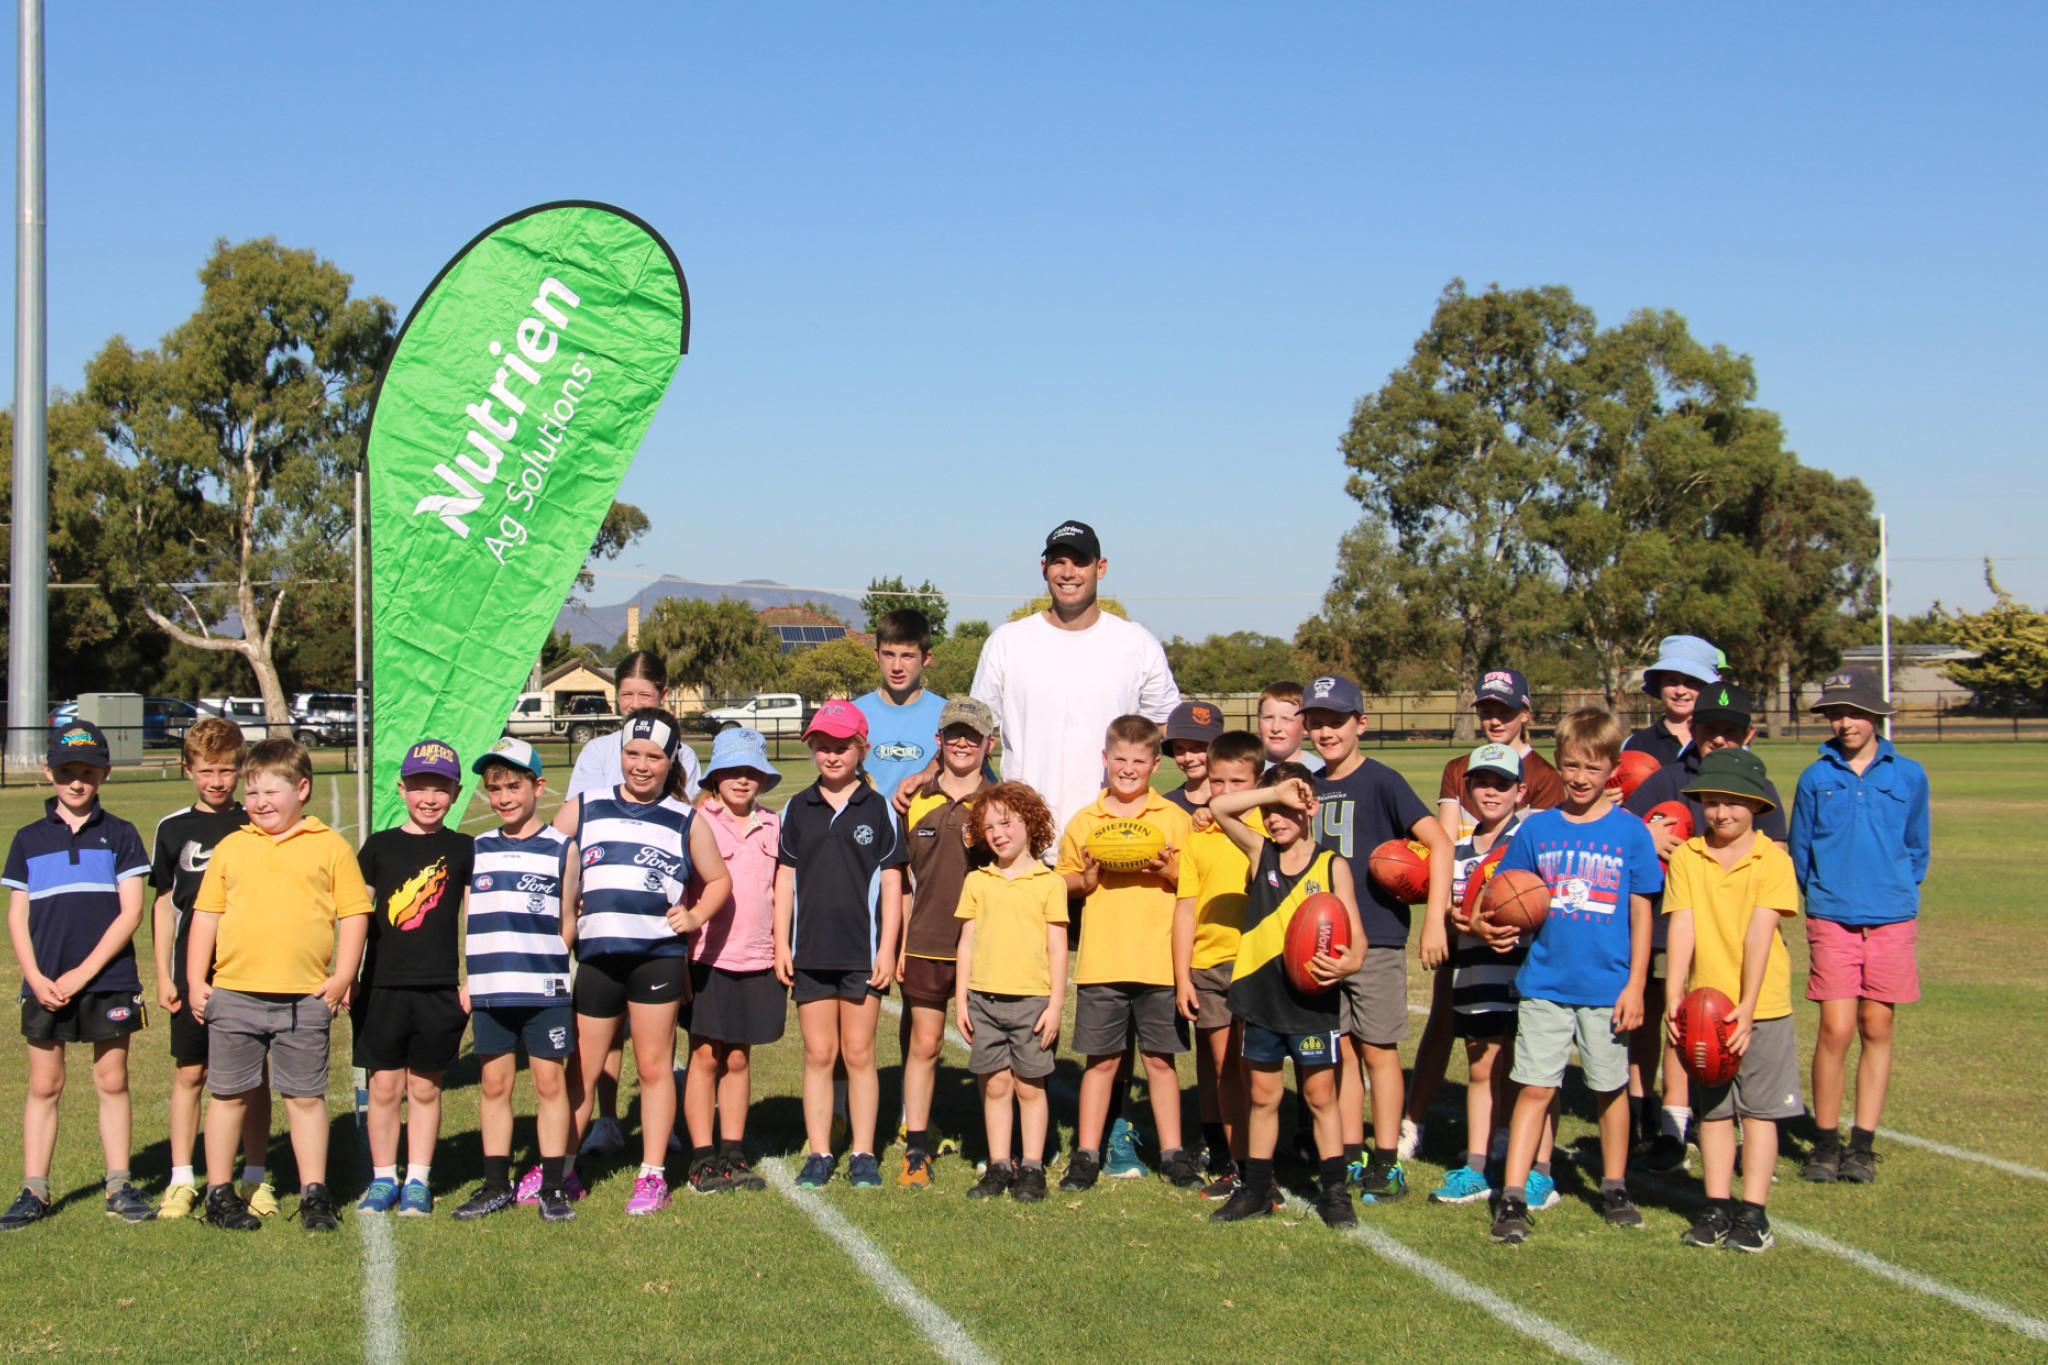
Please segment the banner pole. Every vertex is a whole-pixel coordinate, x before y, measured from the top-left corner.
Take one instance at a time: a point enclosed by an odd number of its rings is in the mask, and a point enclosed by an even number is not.
[[[353,569],[355,710],[357,723],[356,748],[356,842],[359,846],[369,833],[369,793],[366,737],[368,725],[365,703],[365,666],[363,600],[364,554],[363,539],[363,505],[364,469],[360,462],[354,473],[354,512]]]
[[[48,642],[48,506],[46,334],[46,219],[43,0],[18,0],[17,196],[12,527],[10,553],[7,747],[15,761],[31,768],[46,747]]]

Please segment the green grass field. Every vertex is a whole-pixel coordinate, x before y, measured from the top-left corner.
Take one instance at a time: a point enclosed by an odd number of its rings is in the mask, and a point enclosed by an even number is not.
[[[963,1054],[948,1051],[935,1124],[967,1141],[970,1157],[941,1159],[934,1189],[689,1196],[650,1220],[622,1217],[632,1169],[602,1170],[573,1224],[544,1226],[529,1209],[464,1226],[444,1215],[480,1176],[474,1063],[452,1072],[435,1182],[444,1212],[430,1221],[345,1217],[339,1237],[308,1238],[287,1221],[232,1238],[196,1223],[119,1225],[99,1213],[100,1162],[86,1061],[75,1048],[54,1177],[60,1216],[0,1241],[0,1352],[131,1359],[514,1360],[605,1352],[724,1360],[1321,1360],[1687,1361],[1702,1358],[1923,1361],[2048,1359],[2047,1183],[1973,1158],[2039,1167],[2048,1111],[2030,1028],[2048,1002],[2037,887],[2048,868],[2036,745],[1990,743],[1917,748],[1933,777],[1935,840],[1921,943],[1924,1002],[1902,1010],[1887,1126],[1959,1154],[1883,1139],[1880,1181],[1871,1187],[1805,1185],[1795,1174],[1807,1134],[1791,1128],[1771,1206],[1780,1244],[1761,1258],[1690,1250],[1676,1243],[1698,1198],[1696,1175],[1636,1189],[1648,1226],[1632,1233],[1605,1228],[1574,1165],[1558,1166],[1564,1202],[1519,1250],[1489,1244],[1485,1207],[1432,1208],[1422,1196],[1462,1151],[1462,1060],[1455,1060],[1406,1202],[1362,1207],[1359,1235],[1335,1235],[1304,1211],[1226,1228],[1206,1223],[1209,1204],[1157,1181],[1114,1181],[1034,1207],[965,1201],[981,1119]],[[802,1148],[794,1017],[784,1043],[758,1052],[751,1137],[772,1162]],[[164,1029],[152,1026],[135,1044],[136,1172],[154,1195],[166,1179]],[[345,1026],[336,1028],[332,1168],[342,1196],[358,1191]],[[0,1050],[0,1173],[15,1171],[24,1065],[19,1045]],[[144,831],[181,799],[177,784],[134,782],[109,787],[108,805]],[[1429,796],[1449,749],[1375,750]],[[322,775],[312,810],[343,825],[352,819],[352,777]],[[1595,1150],[1586,1095],[1569,1091],[1561,1147]],[[1062,1149],[1070,1144],[1076,1062],[1063,1056],[1055,1080]],[[1759,746],[1787,792],[1811,746]],[[0,822],[12,828],[41,812],[35,791],[0,791]],[[886,1015],[882,1053],[885,1120],[896,1114],[897,1044]],[[291,1161],[280,1114],[270,1160],[288,1190]],[[1800,1002],[1801,1051],[1810,1051],[1816,1016]],[[1411,966],[1411,1003],[1428,1002],[1428,977]],[[802,785],[802,766],[790,762],[777,802]],[[1803,976],[1803,934],[1788,937]],[[1192,1118],[1192,1063],[1182,1068]],[[480,804],[465,828],[488,825]]]

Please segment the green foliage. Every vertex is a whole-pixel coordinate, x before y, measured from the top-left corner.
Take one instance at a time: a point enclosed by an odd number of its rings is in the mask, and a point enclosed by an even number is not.
[[[2036,612],[2016,600],[1997,583],[1992,561],[1985,561],[1985,581],[1997,600],[1991,609],[1982,613],[1958,613],[1949,618],[1951,639],[1955,646],[1980,653],[1978,660],[1946,664],[1942,670],[1949,679],[1976,692],[1979,700],[1992,705],[2039,704],[2048,700],[2048,613]]]
[[[843,611],[826,604],[812,599],[805,599],[792,605],[795,609],[807,610],[845,626],[850,630],[855,629]]]
[[[1175,636],[1163,645],[1176,682],[1184,693],[1202,695],[1255,692],[1274,682],[1286,680],[1305,681],[1300,656],[1288,641],[1255,632],[1237,632],[1226,635],[1213,634],[1197,644]]]
[[[989,621],[976,619],[960,622],[944,641],[934,644],[931,662],[926,667],[922,679],[924,688],[946,697],[965,696],[969,693],[983,647],[992,630]]]
[[[779,636],[748,603],[724,599],[714,602],[671,595],[656,602],[642,623],[638,646],[661,654],[673,684],[726,694],[771,687],[783,672]]]
[[[571,634],[566,628],[558,632],[551,630],[542,648],[539,659],[541,669],[546,672],[573,655],[587,653],[582,646],[575,643]]]
[[[595,537],[588,559],[616,560],[619,555],[649,529],[650,523],[645,513],[635,505],[614,500]],[[575,584],[577,591],[589,592],[595,585],[595,576],[587,563],[579,568]]]
[[[909,607],[922,612],[930,626],[932,642],[935,646],[945,639],[949,609],[945,598],[928,579],[912,590],[901,576],[871,579],[867,593],[860,599],[860,611],[870,634],[874,633],[881,617],[891,611]]]
[[[799,692],[807,699],[820,702],[835,698],[850,698],[862,695],[879,687],[882,679],[874,651],[851,637],[842,637],[789,655],[784,672],[784,684],[787,690]]]
[[[1039,595],[1013,611],[1006,617],[1007,621],[1017,621],[1038,613],[1050,610],[1053,601],[1049,595]],[[1117,599],[1105,596],[1098,598],[1097,605],[1101,610],[1124,619],[1129,619],[1129,613]]]
[[[1907,617],[1892,616],[1891,621],[1891,639],[1894,646],[1921,644],[1953,644],[1955,635],[1954,619],[1938,601],[1925,612]],[[1842,627],[1844,643],[1851,645],[1874,645],[1883,643],[1879,617],[1874,612],[1863,616],[1846,619]]]

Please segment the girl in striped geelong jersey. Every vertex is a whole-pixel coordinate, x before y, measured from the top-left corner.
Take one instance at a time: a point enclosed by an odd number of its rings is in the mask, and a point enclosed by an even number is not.
[[[678,1107],[673,1068],[678,1010],[689,994],[688,935],[724,908],[730,898],[731,880],[711,831],[683,800],[684,778],[677,756],[681,736],[675,718],[665,710],[644,707],[628,716],[622,731],[622,783],[608,794],[587,793],[566,802],[554,825],[574,835],[581,863],[574,999],[578,1033],[578,1067],[570,1085],[580,1134],[596,1096],[593,1082],[619,1032],[620,1017],[629,1017],[641,1102],[642,1160],[626,1212],[631,1215],[654,1214],[669,1203],[663,1163]]]

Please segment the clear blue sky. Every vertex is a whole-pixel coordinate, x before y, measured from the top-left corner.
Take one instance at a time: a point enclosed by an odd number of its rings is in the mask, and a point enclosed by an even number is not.
[[[853,588],[879,572],[931,578],[956,595],[955,616],[998,614],[1032,586],[1043,533],[1067,516],[1099,527],[1120,594],[1252,599],[1133,603],[1161,635],[1250,628],[1288,635],[1327,585],[1337,538],[1356,518],[1335,446],[1355,400],[1402,362],[1446,281],[1567,284],[1609,322],[1642,305],[1678,309],[1700,337],[1748,352],[1802,459],[1868,482],[1893,520],[1895,609],[1988,602],[1974,556],[2007,555],[2006,586],[2048,600],[2040,527],[2048,469],[2037,411],[2044,355],[2042,10],[2037,7],[1550,7],[983,6],[433,5],[51,4],[48,25],[51,378],[75,388],[88,357],[114,332],[151,344],[197,303],[196,271],[217,236],[312,246],[404,311],[450,254],[490,221],[537,201],[586,196],[630,207],[668,236],[690,277],[693,345],[623,491],[655,524],[619,568]],[[593,600],[623,600],[637,584],[606,578]]]

